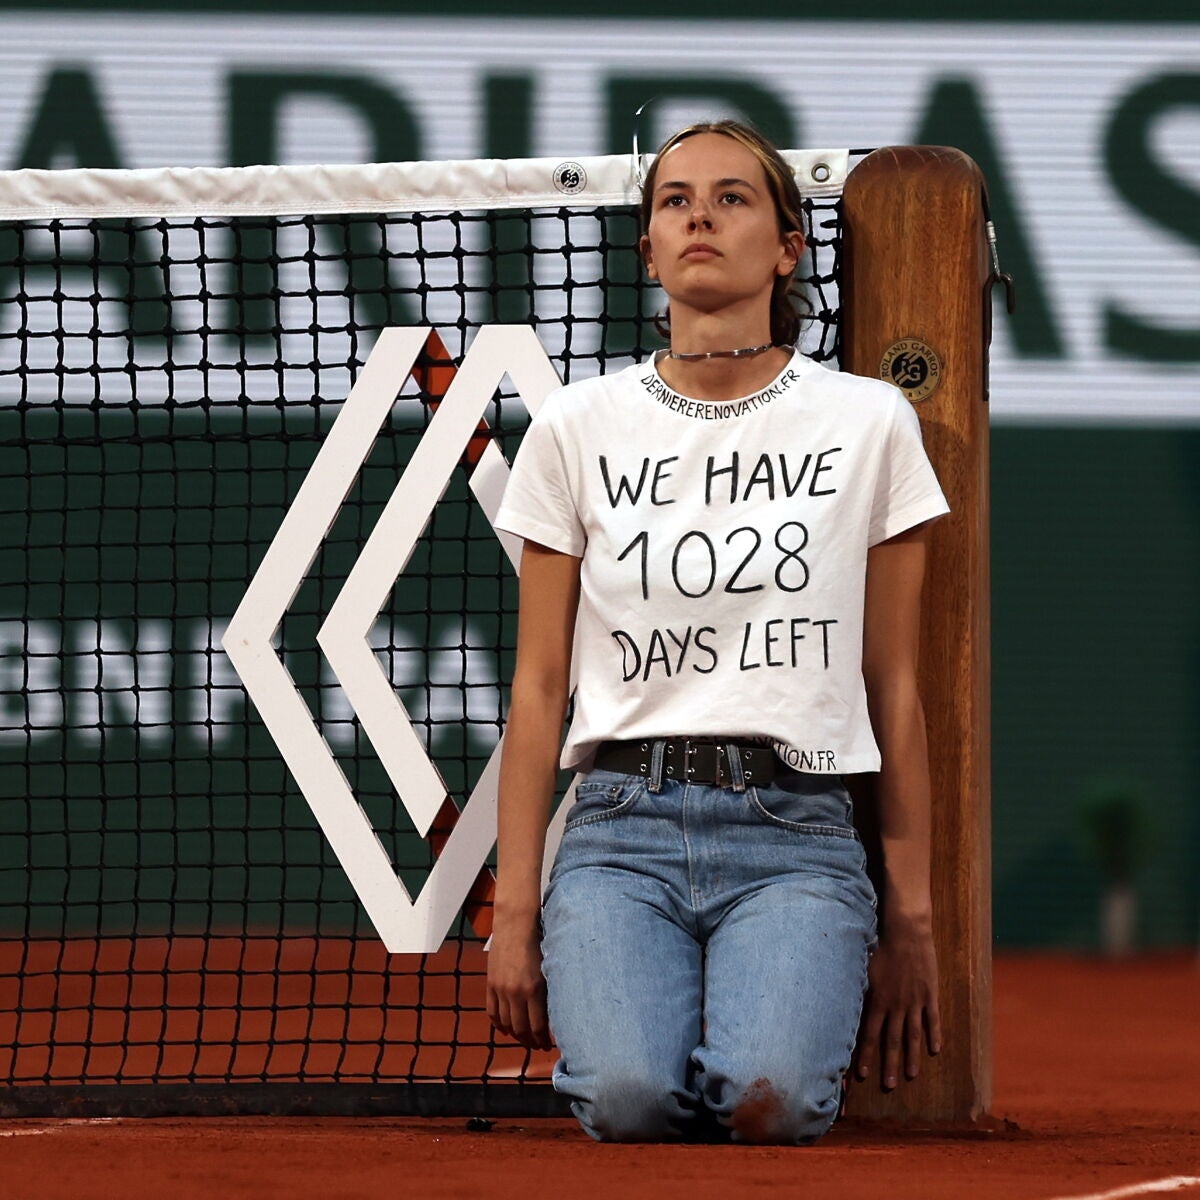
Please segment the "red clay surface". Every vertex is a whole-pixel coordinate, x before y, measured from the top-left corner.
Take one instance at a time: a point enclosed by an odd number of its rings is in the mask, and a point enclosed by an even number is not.
[[[524,1200],[539,1196],[730,1199],[773,1195],[902,1200],[1036,1200],[1089,1195],[1176,1176],[1200,1176],[1200,964],[1183,954],[1114,963],[1060,957],[1004,956],[995,963],[995,1132],[949,1134],[888,1132],[842,1125],[815,1147],[613,1146],[592,1144],[571,1121],[498,1120],[490,1133],[468,1132],[463,1120],[250,1118],[71,1121],[35,1119],[0,1123],[0,1191],[6,1197],[290,1197],[478,1197]],[[1200,1199],[1200,1184],[1167,1193]]]

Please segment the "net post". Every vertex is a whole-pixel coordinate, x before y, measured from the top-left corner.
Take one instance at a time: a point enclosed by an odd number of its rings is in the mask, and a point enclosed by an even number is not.
[[[924,1060],[919,1078],[885,1094],[879,1087],[878,1071],[849,1090],[848,1113],[869,1119],[971,1123],[984,1116],[991,1102],[990,666],[987,350],[990,337],[989,263],[983,202],[985,183],[977,164],[957,148],[902,145],[875,150],[850,173],[843,195],[844,236],[841,365],[847,371],[902,383],[921,420],[923,439],[953,512],[931,528],[922,620],[919,680],[926,715],[932,787],[932,885],[943,1041],[941,1056]],[[878,846],[874,801],[875,774],[848,779],[860,813],[873,876],[877,878]]]

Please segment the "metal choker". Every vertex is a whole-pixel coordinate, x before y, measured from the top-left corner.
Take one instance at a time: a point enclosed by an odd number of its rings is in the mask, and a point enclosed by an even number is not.
[[[732,350],[691,353],[679,353],[668,349],[668,357],[679,360],[694,361],[717,358],[736,358],[753,355],[764,351],[773,348],[774,344],[769,342],[761,345]]]

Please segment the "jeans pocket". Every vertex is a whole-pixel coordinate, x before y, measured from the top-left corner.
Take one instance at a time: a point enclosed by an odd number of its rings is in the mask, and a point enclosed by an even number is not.
[[[760,821],[801,834],[858,840],[858,834],[851,820],[849,803],[840,777],[831,776],[824,783],[808,782],[796,787],[793,777],[789,777],[788,787],[767,787],[749,786],[746,791],[746,801],[753,815]],[[820,776],[808,778],[819,780]]]
[[[592,771],[576,785],[573,804],[568,813],[564,828],[564,833],[581,826],[617,817],[629,811],[643,791],[647,781],[640,776],[598,769]]]

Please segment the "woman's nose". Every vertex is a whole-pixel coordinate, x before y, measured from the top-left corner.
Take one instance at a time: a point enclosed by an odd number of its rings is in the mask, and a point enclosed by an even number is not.
[[[701,203],[697,203],[692,206],[691,215],[690,226],[695,229],[702,228],[711,228],[712,222],[707,207]]]

